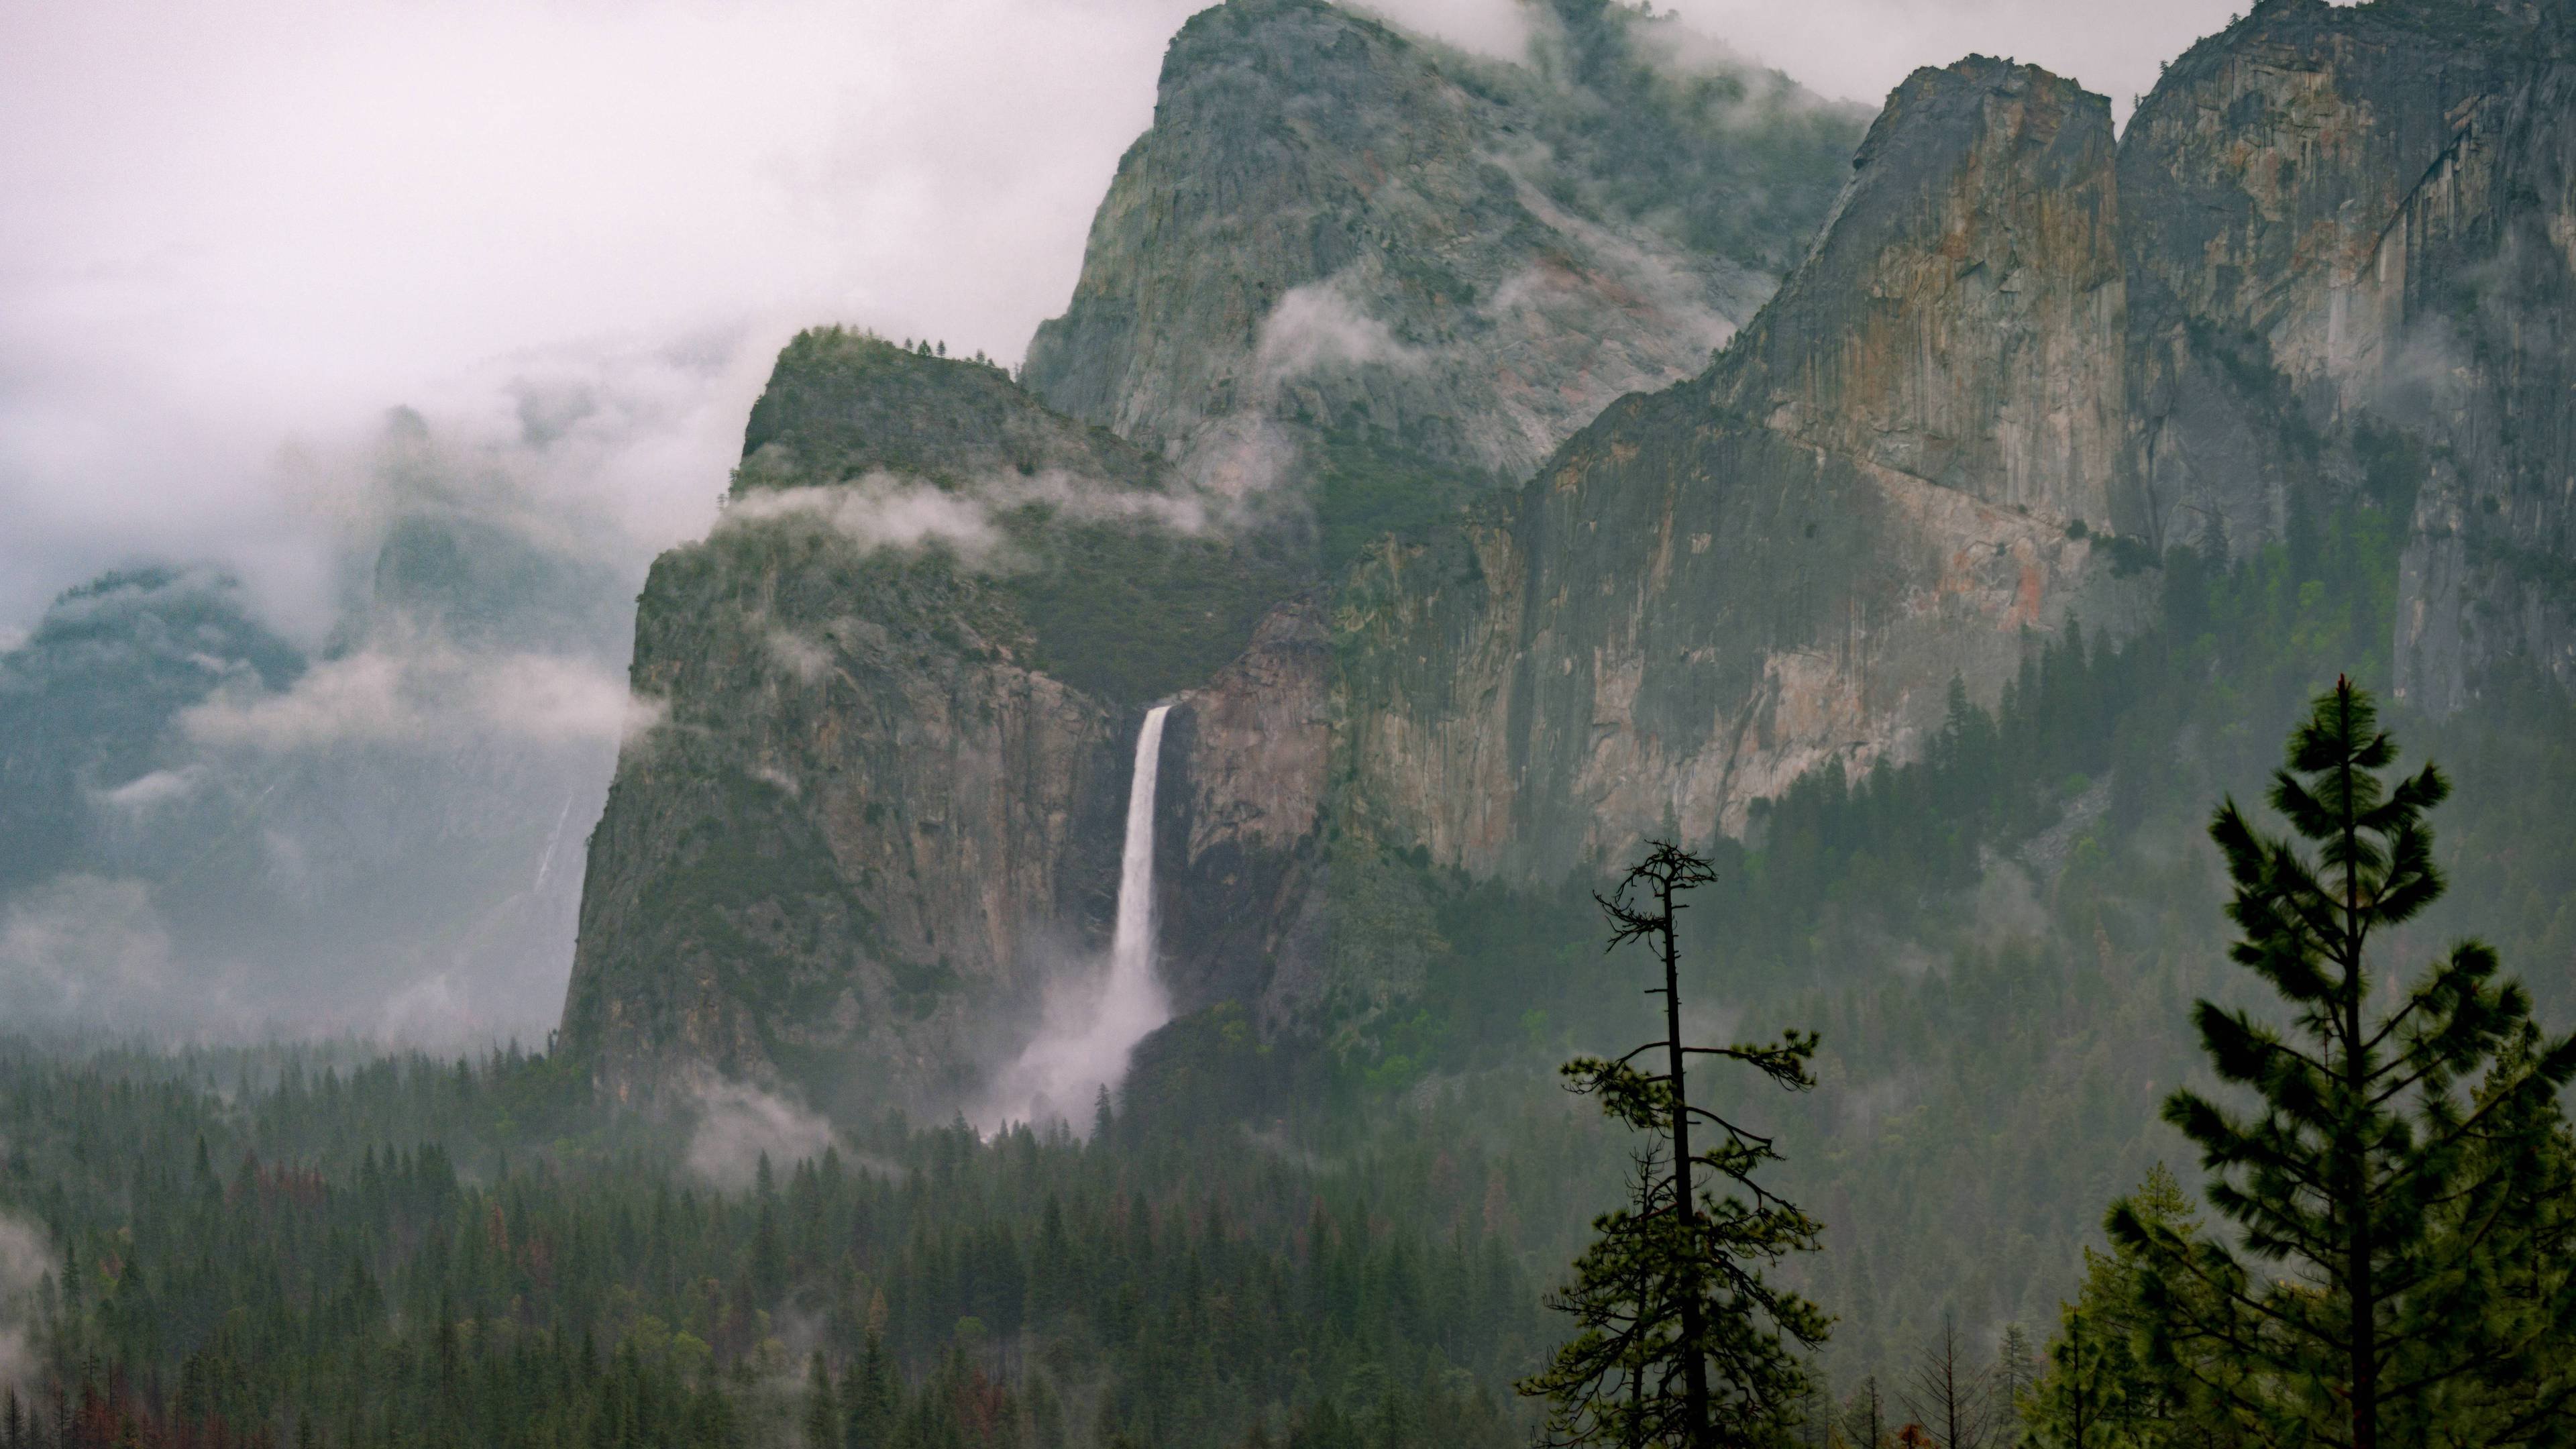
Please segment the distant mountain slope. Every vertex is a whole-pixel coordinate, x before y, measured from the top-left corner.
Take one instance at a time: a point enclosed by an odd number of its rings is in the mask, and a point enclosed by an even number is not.
[[[577,845],[603,794],[627,702],[603,658],[623,646],[629,581],[596,551],[495,500],[464,460],[442,455],[418,417],[397,412],[380,440],[345,569],[346,600],[324,641],[309,653],[264,624],[237,584],[206,571],[155,566],[116,572],[62,595],[23,646],[0,656],[0,1005],[22,1024],[223,1035],[273,1030],[384,1033],[440,1043],[498,1033],[537,1037],[558,999],[580,888]]]
[[[99,860],[104,830],[94,799],[132,790],[163,765],[174,717],[229,682],[282,690],[306,667],[302,652],[254,618],[234,579],[165,566],[113,572],[61,594],[23,645],[0,655],[0,894]]]

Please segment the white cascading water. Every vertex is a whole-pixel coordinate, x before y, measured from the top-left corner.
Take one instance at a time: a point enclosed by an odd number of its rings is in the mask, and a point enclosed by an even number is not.
[[[1103,1016],[1153,1017],[1154,1021],[1118,1047],[1122,1064],[1128,1047],[1168,1015],[1168,1006],[1154,968],[1155,926],[1153,875],[1155,839],[1154,809],[1158,782],[1160,745],[1169,704],[1150,707],[1140,728],[1124,832],[1120,882]]]
[[[1043,1028],[1018,1060],[999,1074],[991,1100],[975,1121],[987,1131],[1011,1122],[1042,1123],[1059,1119],[1086,1126],[1094,1099],[1101,1087],[1116,1088],[1136,1043],[1170,1018],[1169,1002],[1156,971],[1153,874],[1155,805],[1161,741],[1169,705],[1156,705],[1146,713],[1138,737],[1123,839],[1120,880],[1108,969],[1088,990],[1070,990],[1050,998]]]

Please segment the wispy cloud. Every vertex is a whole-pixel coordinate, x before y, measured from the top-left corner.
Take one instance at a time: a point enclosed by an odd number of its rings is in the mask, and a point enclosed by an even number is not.
[[[84,874],[61,876],[20,894],[0,909],[0,996],[11,1018],[22,1023],[58,1028],[83,1023],[115,1022],[129,1029],[157,1029],[215,1006],[203,983],[183,983],[169,933],[144,882]]]
[[[781,1173],[798,1161],[818,1158],[838,1141],[829,1121],[797,1102],[742,1082],[722,1080],[701,1084],[695,1095],[699,1114],[685,1158],[691,1171],[720,1186],[739,1189],[752,1183],[763,1156]]]
[[[213,748],[276,752],[326,749],[340,744],[451,745],[463,737],[520,741],[543,745],[618,741],[649,727],[660,716],[657,704],[632,697],[623,679],[591,659],[531,653],[475,654],[433,637],[403,647],[379,645],[315,665],[284,692],[228,690],[182,713],[180,725],[188,739]]]

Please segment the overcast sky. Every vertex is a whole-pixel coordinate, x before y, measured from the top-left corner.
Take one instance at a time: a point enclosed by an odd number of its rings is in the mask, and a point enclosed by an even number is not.
[[[283,619],[311,630],[323,611],[322,558],[347,468],[387,406],[409,403],[461,437],[509,433],[517,388],[586,388],[608,398],[615,425],[547,476],[550,485],[585,493],[645,544],[686,537],[709,516],[770,353],[797,325],[838,319],[1017,360],[1034,326],[1070,294],[1086,224],[1122,150],[1148,122],[1161,47],[1196,0],[170,0],[15,0],[0,9],[0,396],[0,642],[31,623],[51,594],[125,558],[208,558],[243,570]],[[1692,26],[1833,95],[1875,102],[1911,68],[1982,50],[2051,66],[2126,104],[2169,55],[2227,21],[2227,0],[1681,0]],[[1520,32],[1511,0],[1384,0],[1383,12],[1479,48],[1509,51]]]

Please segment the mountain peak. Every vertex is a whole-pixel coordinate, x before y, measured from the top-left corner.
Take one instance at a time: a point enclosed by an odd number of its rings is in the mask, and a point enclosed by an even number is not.
[[[1862,121],[1757,68],[1654,51],[1616,17],[1575,15],[1531,66],[1470,56],[1314,0],[1237,0],[1192,17],[1166,55],[1153,127],[1127,153],[1093,224],[1081,277],[1065,314],[1039,327],[1025,367],[1029,388],[1059,408],[1175,457],[1243,449],[1250,437],[1275,455],[1323,438],[1378,437],[1435,465],[1513,481],[1620,394],[1691,377],[1770,293],[1831,199]],[[1226,461],[1227,476],[1249,476],[1256,465]]]

